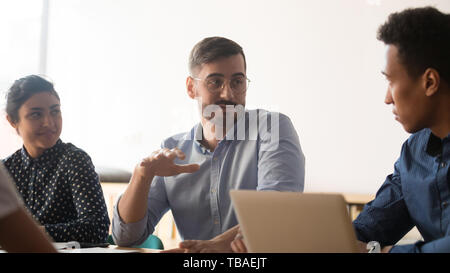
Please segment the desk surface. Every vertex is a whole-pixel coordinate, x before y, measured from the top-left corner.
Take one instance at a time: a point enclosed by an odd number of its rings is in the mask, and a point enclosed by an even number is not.
[[[159,253],[162,251],[159,249],[142,248],[122,247],[114,245],[110,245],[107,247],[99,247],[77,248],[72,249],[69,245],[69,249],[63,248],[58,248],[57,244],[56,247],[60,253]]]
[[[161,250],[157,249],[138,248],[120,247],[115,245],[111,245],[107,247],[80,248],[78,249],[64,249],[58,250],[59,252],[64,253],[160,253]]]
[[[126,250],[133,251],[141,253],[160,253],[161,251],[160,249],[156,249],[142,248],[138,248],[120,247],[115,245],[111,245],[107,247],[109,248],[107,249],[114,250]]]
[[[369,202],[373,200],[375,198],[375,194],[363,194],[355,193],[335,192],[323,192],[317,191],[319,192],[310,192],[312,193],[331,194],[338,194],[343,196],[345,200],[348,205],[364,205]]]
[[[347,193],[343,193],[343,195],[346,201],[349,205],[363,205],[371,201],[375,198],[375,195],[371,194],[361,194]]]

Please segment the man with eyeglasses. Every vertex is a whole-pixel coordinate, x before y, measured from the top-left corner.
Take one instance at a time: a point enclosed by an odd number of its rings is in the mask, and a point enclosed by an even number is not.
[[[173,136],[163,141],[161,149],[144,159],[136,166],[128,187],[119,199],[115,208],[112,227],[114,241],[120,246],[131,246],[140,244],[153,232],[156,225],[164,214],[170,209],[172,213],[180,235],[183,241],[175,252],[231,252],[231,242],[237,234],[238,226],[229,195],[231,189],[273,190],[280,191],[304,191],[304,156],[301,149],[298,136],[289,118],[283,114],[260,110],[245,110],[245,100],[250,81],[246,75],[246,64],[244,52],[238,44],[221,36],[202,39],[191,51],[189,62],[190,75],[186,81],[187,93],[190,98],[198,101],[200,120],[189,132]]]

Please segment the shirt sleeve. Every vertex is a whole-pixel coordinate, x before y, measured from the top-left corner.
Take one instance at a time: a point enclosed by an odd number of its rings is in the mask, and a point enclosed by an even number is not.
[[[123,246],[133,246],[138,245],[145,241],[149,235],[153,233],[157,224],[161,218],[169,209],[169,205],[166,196],[164,181],[164,178],[159,176],[155,176],[149,191],[147,211],[144,217],[139,221],[132,223],[124,223],[119,214],[118,206],[121,196],[118,199],[114,208],[114,214],[112,224],[112,234],[114,242],[118,245]]]
[[[0,218],[6,217],[8,215],[19,209],[22,204],[21,200],[18,195],[15,189],[12,179],[7,171],[4,166],[2,162],[0,162]]]
[[[260,144],[258,154],[259,159],[258,164],[258,183],[257,190],[295,191],[303,191],[304,187],[305,167],[305,158],[301,148],[298,135],[290,119],[286,116],[282,114],[274,112],[267,112],[260,115],[259,120],[263,121],[259,128]],[[270,114],[270,121],[266,118]]]
[[[428,242],[426,243],[422,241],[418,241],[418,242],[414,244],[401,245],[393,246],[389,253],[450,253],[450,235],[442,238]]]
[[[398,169],[399,160],[395,164],[394,173],[388,176],[376,195],[375,199],[364,206],[363,210],[358,216],[353,223],[358,240],[363,242],[378,241],[381,246],[393,245],[399,241],[408,231],[412,229],[414,225],[411,219],[406,205],[404,201],[401,184],[401,178]]]
[[[70,156],[69,165],[71,169],[70,175],[68,177],[68,182],[70,186],[71,195],[73,203],[77,212],[77,219],[70,222],[44,225],[48,233],[56,241],[76,241],[90,243],[95,243],[106,242],[109,230],[109,219],[102,189],[96,172],[93,164],[89,156],[85,152],[77,151]]]

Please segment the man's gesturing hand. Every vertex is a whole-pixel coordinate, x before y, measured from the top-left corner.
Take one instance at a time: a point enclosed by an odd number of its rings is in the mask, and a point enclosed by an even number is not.
[[[170,149],[164,148],[154,152],[148,157],[143,159],[136,167],[135,171],[144,177],[163,176],[170,176],[177,175],[183,173],[192,173],[199,170],[200,166],[198,164],[194,164],[178,165],[174,163],[175,158],[184,159],[185,155],[180,149],[176,148]]]

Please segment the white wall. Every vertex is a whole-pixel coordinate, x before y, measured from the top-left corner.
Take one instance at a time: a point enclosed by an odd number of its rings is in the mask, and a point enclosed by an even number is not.
[[[39,61],[40,30],[42,2],[34,0],[5,0],[0,2],[0,110],[0,159],[12,153],[20,147],[21,141],[7,121],[4,113],[6,92],[15,79],[19,78],[25,75],[38,73]]]
[[[433,5],[445,12],[450,12],[450,0],[415,1],[411,0],[355,0],[287,1],[236,0],[224,1],[198,0],[181,1],[113,0],[81,1],[50,1],[48,72],[62,98],[64,125],[62,139],[86,150],[97,165],[120,166],[131,169],[140,159],[159,147],[162,140],[170,135],[190,129],[199,118],[194,104],[185,93],[188,54],[195,43],[207,36],[223,36],[238,42],[245,50],[248,66],[247,75],[252,81],[247,97],[247,108],[262,108],[279,111],[290,116],[299,134],[306,161],[306,191],[332,191],[374,193],[393,169],[393,165],[399,154],[401,145],[408,136],[392,116],[391,107],[384,104],[386,84],[381,74],[384,58],[384,45],[376,39],[376,31],[390,13],[409,7]]]

